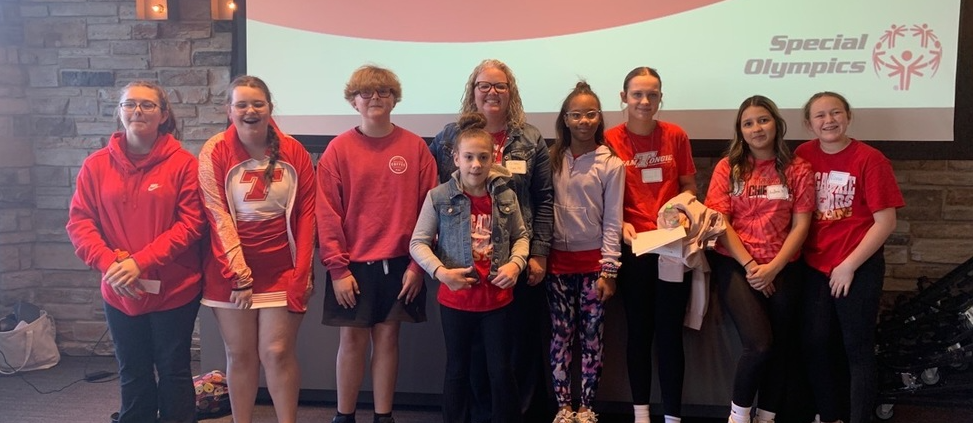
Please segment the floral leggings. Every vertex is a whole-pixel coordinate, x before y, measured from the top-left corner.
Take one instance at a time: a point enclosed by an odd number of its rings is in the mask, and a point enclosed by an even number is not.
[[[547,289],[552,327],[552,339],[550,349],[550,361],[553,377],[553,386],[559,406],[569,406],[572,400],[570,379],[572,356],[572,344],[576,330],[580,330],[582,389],[580,405],[588,409],[595,395],[603,364],[603,326],[604,307],[597,297],[596,284],[599,276],[599,272],[557,275],[552,274],[547,277]]]

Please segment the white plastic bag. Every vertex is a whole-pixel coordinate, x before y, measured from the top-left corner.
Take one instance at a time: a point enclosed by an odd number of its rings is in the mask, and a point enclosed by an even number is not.
[[[51,368],[59,362],[60,356],[55,340],[56,331],[53,318],[42,310],[39,318],[26,325],[19,325],[13,330],[5,332],[0,332],[0,350],[3,354],[0,358],[0,374],[13,374],[18,372]]]

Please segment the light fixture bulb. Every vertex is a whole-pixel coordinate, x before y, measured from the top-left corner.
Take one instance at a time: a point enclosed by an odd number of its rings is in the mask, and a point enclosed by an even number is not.
[[[161,4],[156,4],[151,6],[151,10],[156,13],[163,13],[165,10],[165,6],[164,6]]]
[[[233,1],[228,1],[227,4],[227,8],[231,10],[236,10],[237,6],[235,2]]]

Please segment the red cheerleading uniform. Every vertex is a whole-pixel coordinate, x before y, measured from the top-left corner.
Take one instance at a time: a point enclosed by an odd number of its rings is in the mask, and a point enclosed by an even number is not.
[[[314,243],[314,172],[310,156],[299,141],[279,131],[275,125],[271,125],[279,141],[279,156],[272,176],[269,180],[264,176],[270,159],[253,159],[241,143],[233,126],[209,139],[200,152],[200,188],[211,227],[211,253],[205,257],[205,280],[202,304],[213,307],[236,308],[229,300],[233,287],[253,284],[252,308],[285,307],[294,312],[305,312],[307,308],[307,294],[313,284],[311,269]]]

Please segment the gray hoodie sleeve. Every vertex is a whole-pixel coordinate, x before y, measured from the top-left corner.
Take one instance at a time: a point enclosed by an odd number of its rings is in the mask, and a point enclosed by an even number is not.
[[[527,258],[530,251],[530,236],[527,230],[518,204],[516,207],[516,212],[511,214],[508,220],[509,230],[511,235],[512,243],[509,261],[518,264],[523,272],[527,267]]]
[[[431,277],[438,267],[443,266],[442,262],[435,254],[433,250],[433,242],[435,241],[438,231],[438,213],[434,207],[430,191],[426,196],[416,223],[410,243],[410,255]]]
[[[607,169],[603,194],[602,239],[602,263],[608,262],[620,266],[621,246],[621,229],[623,218],[623,205],[625,170],[623,163],[616,156],[611,156],[606,163]]]

